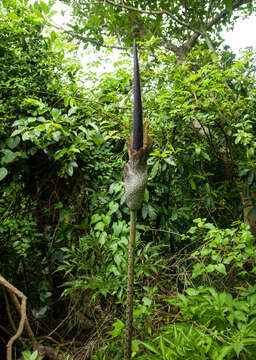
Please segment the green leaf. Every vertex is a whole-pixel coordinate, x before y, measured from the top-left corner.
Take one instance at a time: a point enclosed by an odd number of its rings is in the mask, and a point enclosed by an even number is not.
[[[0,182],[2,180],[7,176],[8,172],[6,168],[2,167],[0,169]]]
[[[198,291],[196,289],[192,288],[188,288],[186,291],[186,293],[190,296],[194,296],[198,295]]]
[[[111,325],[115,328],[113,330],[106,332],[109,334],[114,338],[120,335],[122,331],[122,330],[124,327],[124,323],[120,320],[119,319],[114,323]]]
[[[139,351],[139,346],[141,343],[141,341],[137,339],[133,340],[132,341],[132,349],[134,353],[135,356]]]
[[[92,138],[92,139],[96,145],[100,145],[104,143],[105,139],[104,141],[104,138],[101,133],[96,133]]]
[[[95,225],[94,229],[96,230],[103,231],[105,227],[105,223],[103,222],[99,222]]]
[[[249,185],[250,184],[251,185],[254,179],[254,175],[255,175],[253,171],[251,171],[247,179]]]
[[[196,190],[196,185],[193,179],[189,179],[190,184],[192,189],[195,190]]]
[[[49,9],[46,3],[45,3],[41,0],[40,2],[40,6],[44,13],[47,14]]]
[[[248,147],[247,154],[248,159],[252,159],[250,158],[254,157],[254,148],[250,147],[249,149]]]
[[[67,172],[69,176],[73,176],[74,168],[77,168],[78,166],[76,162],[74,161],[70,161],[67,168]]]
[[[226,356],[227,355],[233,352],[233,346],[231,345],[227,346],[224,346],[221,350],[218,357],[218,360],[221,360],[225,358]]]
[[[256,338],[247,338],[243,340],[244,345],[256,345]]]
[[[52,133],[53,140],[54,139],[57,143],[59,141],[61,136],[61,132],[60,131],[56,131]]]
[[[216,270],[221,273],[225,275],[228,274],[226,272],[226,268],[224,264],[220,263],[222,264],[219,264],[215,265]]]
[[[51,42],[54,42],[57,37],[57,36],[56,32],[52,30],[50,34]],[[64,99],[64,105],[66,106],[69,104],[66,104],[66,100],[67,98],[69,101],[69,97],[67,95]]]
[[[159,164],[160,166],[159,161],[156,161],[151,171],[151,177],[154,178],[158,172],[159,166]]]
[[[13,20],[16,21],[20,20],[20,17],[13,12],[12,12],[8,14],[8,17]]]
[[[144,194],[144,201],[147,202],[149,201],[149,192],[146,188]]]
[[[234,314],[233,312],[235,319],[236,319],[240,321],[245,322],[247,321],[247,316],[243,313],[245,312],[239,311],[234,311]]]
[[[100,219],[101,221],[101,215],[100,215],[96,213],[97,214],[93,214],[91,218],[91,224],[93,224],[99,221]]]
[[[79,107],[75,106],[71,108],[70,109],[68,112],[68,116],[70,116],[76,113],[78,109],[78,108]]]
[[[155,209],[152,205],[148,204],[148,214],[151,219],[155,219],[156,218],[157,214]]]
[[[237,342],[239,343],[236,343],[232,345],[234,350],[236,353],[237,357],[239,357],[240,353],[243,349],[244,348],[244,344],[241,342]]]
[[[58,160],[62,157],[67,153],[67,149],[61,149],[63,150],[58,150],[55,154],[54,156],[55,160]]]
[[[206,267],[206,272],[208,272],[208,273],[212,272],[216,269],[216,265],[210,264]]]
[[[146,219],[148,212],[148,205],[147,204],[143,204],[142,209],[142,218],[145,219]]]
[[[196,147],[195,150],[196,155],[200,155],[201,151],[201,148],[200,147]]]
[[[107,239],[107,234],[104,230],[100,235],[99,240],[100,245],[104,245]]]
[[[114,259],[115,263],[119,266],[122,260],[122,258],[119,253],[118,253],[114,255]]]
[[[16,130],[13,131],[11,135],[11,137],[15,136],[22,133],[22,132],[27,128],[24,127],[20,128]]]
[[[149,343],[142,341],[141,340],[141,344],[142,344],[149,350],[154,353],[158,355],[161,355],[157,348],[150,343]]]
[[[144,298],[142,300],[145,306],[151,306],[152,302],[152,300],[146,297],[142,297]]]
[[[17,156],[17,153],[15,152],[10,151],[12,150],[6,149],[4,150],[2,150],[5,154],[2,158],[1,160],[2,164],[7,164],[13,161],[14,161]]]
[[[163,338],[164,337],[160,336],[160,348],[162,353],[162,357],[163,355],[165,360],[166,358],[166,348],[164,343]]]
[[[6,141],[8,142],[6,142],[8,146],[11,149],[15,149],[13,148],[17,147],[20,142],[20,137],[18,136],[14,136],[16,137],[11,137]]]
[[[73,176],[73,170],[74,172],[73,167],[73,165],[72,167],[69,163],[67,170],[67,174],[70,176]]]
[[[205,270],[204,265],[200,263],[198,263],[194,265],[193,269],[192,278],[195,278],[202,274]]]
[[[109,204],[109,210],[110,208],[109,214],[111,215],[117,211],[119,207],[119,204],[113,201],[112,200]]]
[[[211,160],[208,154],[204,152],[202,152],[202,156],[207,160],[210,161]]]

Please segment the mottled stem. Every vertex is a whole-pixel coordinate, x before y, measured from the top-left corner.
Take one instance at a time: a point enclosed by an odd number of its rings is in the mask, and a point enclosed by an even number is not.
[[[134,256],[135,248],[136,226],[136,211],[130,211],[130,239],[129,243],[128,262],[128,280],[127,291],[126,314],[126,325],[125,329],[124,350],[124,360],[131,360],[131,350],[132,334],[133,312],[133,293],[134,271]]]

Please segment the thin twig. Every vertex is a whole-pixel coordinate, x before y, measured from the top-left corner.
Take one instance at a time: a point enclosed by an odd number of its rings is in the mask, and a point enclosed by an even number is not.
[[[163,232],[176,235],[181,236],[183,235],[172,231],[170,231],[161,229],[149,228],[144,228],[139,226],[135,227],[139,230],[146,231],[159,232]]]

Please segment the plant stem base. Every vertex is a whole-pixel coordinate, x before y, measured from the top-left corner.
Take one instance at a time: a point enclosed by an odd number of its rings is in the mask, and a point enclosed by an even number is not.
[[[131,211],[130,216],[130,239],[129,243],[128,262],[128,279],[127,292],[126,315],[125,337],[124,340],[124,360],[131,360],[131,348],[132,334],[133,312],[133,293],[134,271],[134,256],[135,248],[136,226],[136,211]]]

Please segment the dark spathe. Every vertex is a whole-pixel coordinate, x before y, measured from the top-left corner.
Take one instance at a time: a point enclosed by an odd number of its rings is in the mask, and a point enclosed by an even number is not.
[[[134,72],[134,76],[133,80],[134,90],[134,102],[133,125],[133,129],[132,146],[134,150],[139,151],[143,146],[143,125],[142,106],[141,95],[140,76],[138,58],[137,51],[136,42],[134,39],[133,46],[133,50]]]

